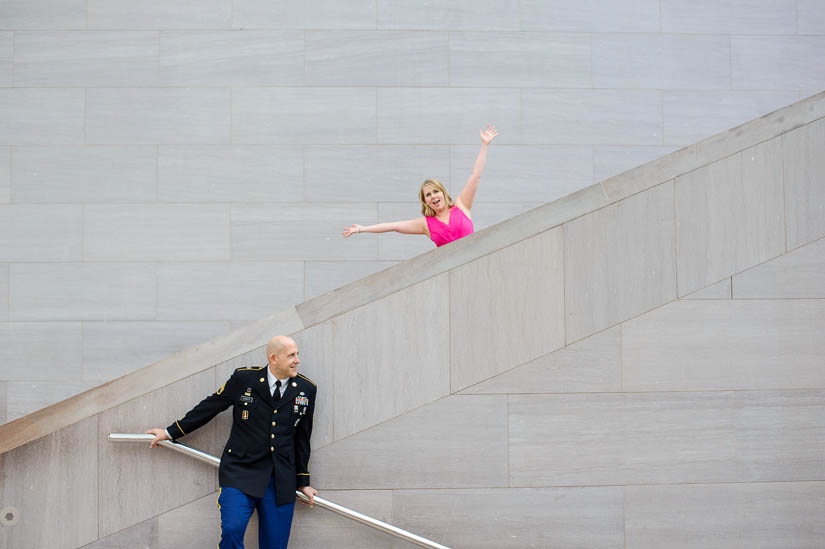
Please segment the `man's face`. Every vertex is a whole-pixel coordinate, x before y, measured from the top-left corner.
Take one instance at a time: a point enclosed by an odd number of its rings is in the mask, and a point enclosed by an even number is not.
[[[270,355],[269,360],[270,368],[273,374],[279,379],[283,379],[287,377],[295,377],[297,374],[297,368],[300,361],[298,348],[294,341],[289,340],[278,353]]]

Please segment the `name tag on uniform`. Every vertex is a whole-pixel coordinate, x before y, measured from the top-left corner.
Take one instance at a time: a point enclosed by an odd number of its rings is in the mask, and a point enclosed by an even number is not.
[[[240,397],[240,400],[243,402],[252,402],[254,399],[255,398],[248,395],[244,395]]]

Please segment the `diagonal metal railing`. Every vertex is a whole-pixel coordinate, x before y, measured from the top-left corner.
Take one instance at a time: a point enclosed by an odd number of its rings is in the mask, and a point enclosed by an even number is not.
[[[443,545],[395,526],[345,507],[317,496],[314,499],[314,505],[391,535],[423,547],[435,549],[451,549]],[[220,458],[174,441],[162,441],[158,444],[198,460],[218,467],[220,463]],[[112,442],[151,442],[155,436],[148,434],[117,433],[108,434],[108,440]],[[302,502],[308,502],[308,498],[301,491],[296,491],[296,495]]]

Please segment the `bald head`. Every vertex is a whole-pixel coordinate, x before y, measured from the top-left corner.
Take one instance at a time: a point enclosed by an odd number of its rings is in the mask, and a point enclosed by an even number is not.
[[[267,344],[266,349],[270,371],[279,379],[284,379],[288,377],[295,377],[297,374],[297,367],[300,361],[297,354],[299,354],[297,345],[290,337],[280,335],[272,338]]]

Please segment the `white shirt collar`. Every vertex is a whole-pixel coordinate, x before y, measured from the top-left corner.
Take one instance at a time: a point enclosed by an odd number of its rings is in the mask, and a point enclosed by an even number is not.
[[[268,366],[267,367],[267,377],[269,386],[270,394],[275,391],[276,383],[277,379]],[[281,395],[283,395],[290,377],[286,377],[288,378],[281,379],[281,386],[280,391]]]

